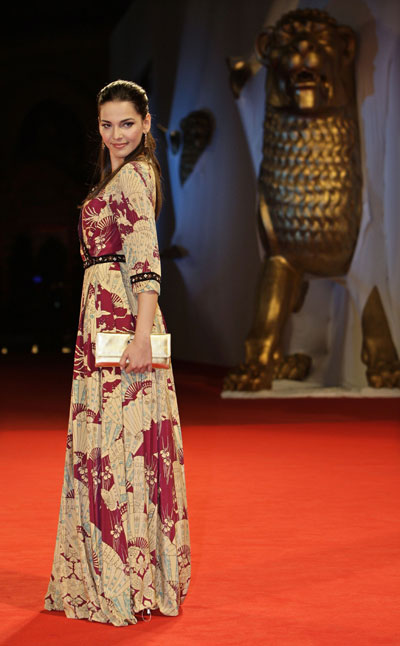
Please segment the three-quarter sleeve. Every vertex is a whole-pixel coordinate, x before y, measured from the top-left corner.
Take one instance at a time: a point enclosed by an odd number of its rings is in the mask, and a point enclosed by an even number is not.
[[[154,210],[155,194],[153,171],[147,163],[134,162],[124,165],[118,175],[120,187],[120,194],[116,196],[112,204],[112,209],[120,234],[123,252],[126,259],[126,267],[129,273],[129,279],[134,293],[149,291],[160,293],[161,269]]]

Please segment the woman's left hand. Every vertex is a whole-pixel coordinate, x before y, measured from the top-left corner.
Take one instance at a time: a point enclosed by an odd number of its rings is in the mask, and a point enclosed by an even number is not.
[[[135,334],[134,338],[128,345],[121,357],[120,362],[120,366],[128,375],[130,372],[141,373],[152,371],[152,357],[150,335],[141,335]]]

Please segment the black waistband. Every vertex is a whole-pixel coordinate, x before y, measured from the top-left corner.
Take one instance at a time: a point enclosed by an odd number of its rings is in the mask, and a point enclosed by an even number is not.
[[[121,254],[110,254],[98,256],[91,256],[87,253],[85,253],[85,260],[83,261],[83,265],[84,269],[86,269],[93,265],[102,263],[119,262],[126,262],[125,255]]]

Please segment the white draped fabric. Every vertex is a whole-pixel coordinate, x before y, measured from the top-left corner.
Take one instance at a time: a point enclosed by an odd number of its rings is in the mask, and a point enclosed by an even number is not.
[[[153,95],[157,97],[158,83],[168,75],[174,88],[169,113],[169,130],[178,129],[180,120],[193,110],[207,108],[213,112],[216,123],[215,137],[185,184],[181,187],[178,177],[179,157],[167,152],[175,217],[175,231],[172,242],[188,249],[187,258],[164,261],[163,308],[174,338],[174,355],[179,358],[232,365],[243,358],[243,343],[253,315],[255,290],[262,254],[256,231],[256,182],[262,147],[262,127],[265,103],[265,70],[261,69],[246,85],[239,100],[234,100],[229,87],[226,56],[250,53],[257,33],[263,24],[274,24],[279,17],[291,9],[310,7],[325,9],[341,23],[351,25],[359,35],[356,75],[364,178],[362,223],[356,251],[344,285],[321,279],[313,280],[303,310],[292,317],[287,330],[287,350],[310,352],[315,359],[311,380],[322,385],[361,388],[366,385],[365,367],[361,362],[361,312],[373,286],[378,286],[396,347],[400,350],[400,255],[398,251],[400,236],[398,163],[400,130],[399,48],[400,44],[400,3],[390,0],[300,0],[246,0],[189,0],[182,4],[186,12],[180,24],[163,24],[164,28],[181,41],[176,69],[171,69],[159,42],[154,42],[153,54],[157,70]],[[115,77],[119,75],[118,58],[124,71],[129,68],[126,56],[127,48],[119,38],[123,31],[116,31],[113,38]],[[132,71],[137,59],[131,43]],[[157,114],[157,98],[151,109]]]

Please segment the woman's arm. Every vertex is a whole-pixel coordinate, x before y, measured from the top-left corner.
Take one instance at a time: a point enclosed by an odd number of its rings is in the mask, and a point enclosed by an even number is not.
[[[120,194],[110,204],[120,234],[122,249],[126,259],[125,267],[131,284],[132,291],[136,294],[146,291],[154,291],[160,294],[161,270],[160,257],[157,238],[153,198],[154,192],[153,170],[145,163],[137,162],[124,165],[116,176],[119,181]]]
[[[112,208],[119,231],[123,250],[126,257],[126,266],[133,293],[137,299],[137,308],[136,320],[135,337],[121,357],[120,365],[127,373],[152,371],[152,362],[150,336],[154,321],[158,295],[160,291],[160,281],[161,269],[153,204],[154,182],[153,175],[147,164],[138,163],[124,165],[119,174],[121,194],[119,199],[112,203]]]
[[[154,320],[155,312],[158,298],[158,294],[154,291],[147,291],[137,294],[138,302],[138,310],[135,334],[133,341],[129,343],[120,360],[120,365],[127,373],[134,372],[142,373],[152,370],[152,358],[150,336]]]

